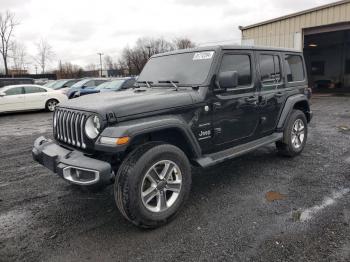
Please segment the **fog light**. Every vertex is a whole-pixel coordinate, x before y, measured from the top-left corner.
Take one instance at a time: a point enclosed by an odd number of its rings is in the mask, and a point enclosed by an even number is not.
[[[92,184],[96,183],[99,179],[99,173],[98,171],[85,169],[71,167],[67,167],[63,169],[63,177],[67,180],[77,184],[85,185]]]

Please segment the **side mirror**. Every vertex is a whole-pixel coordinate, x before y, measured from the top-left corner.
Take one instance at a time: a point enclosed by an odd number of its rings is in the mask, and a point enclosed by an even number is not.
[[[3,97],[7,95],[3,92],[0,92],[0,97]]]
[[[225,90],[228,88],[234,88],[238,86],[238,72],[236,71],[228,71],[224,72],[220,72],[218,76],[218,79],[217,84],[218,84],[220,89],[224,89]]]

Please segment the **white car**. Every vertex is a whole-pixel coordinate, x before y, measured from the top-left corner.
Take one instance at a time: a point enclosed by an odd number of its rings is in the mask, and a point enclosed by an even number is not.
[[[68,100],[67,96],[58,91],[39,85],[24,84],[22,85],[16,85],[8,86],[0,88],[0,113],[8,112],[45,109],[52,112],[54,111],[57,104],[64,101]]]

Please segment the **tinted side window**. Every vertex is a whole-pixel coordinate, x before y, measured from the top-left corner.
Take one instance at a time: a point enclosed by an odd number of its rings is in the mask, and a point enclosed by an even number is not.
[[[16,95],[23,94],[23,88],[21,87],[14,87],[16,88],[12,88],[5,91],[4,93],[9,96],[12,95]]]
[[[285,60],[285,65],[287,78],[288,82],[302,81],[306,78],[305,77],[303,62],[302,57],[298,55],[286,55]]]
[[[84,84],[84,87],[92,87],[96,86],[95,81],[96,80],[90,80],[92,81],[88,81],[88,82]]]
[[[273,84],[275,81],[275,67],[274,56],[272,55],[260,55],[260,59],[259,62],[260,66],[261,82],[264,84]]]
[[[27,94],[36,93],[46,92],[46,90],[42,88],[34,86],[28,86],[23,89],[25,89],[25,93]]]
[[[122,89],[125,89],[133,87],[133,84],[134,86],[135,80],[133,79],[128,79],[130,80],[126,80],[123,84]]]
[[[282,78],[281,69],[280,57],[276,55],[274,55],[274,59],[275,73],[276,82],[281,82]]]
[[[251,64],[251,60],[249,55],[228,54],[223,57],[220,69],[220,72],[233,71],[237,71],[238,75],[238,85],[241,86],[250,86],[252,82]]]
[[[95,86],[97,86],[107,81],[105,80],[95,80]]]

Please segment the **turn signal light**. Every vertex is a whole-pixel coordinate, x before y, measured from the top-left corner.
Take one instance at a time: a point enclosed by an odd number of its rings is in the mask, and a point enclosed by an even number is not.
[[[116,139],[116,144],[119,145],[123,145],[128,143],[129,141],[129,137],[123,137]]]

